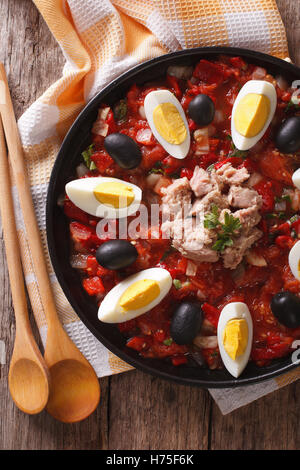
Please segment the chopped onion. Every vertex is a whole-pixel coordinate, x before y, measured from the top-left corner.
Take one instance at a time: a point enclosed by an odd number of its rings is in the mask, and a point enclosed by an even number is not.
[[[222,110],[216,110],[215,112],[214,121],[212,122],[216,123],[220,123],[224,121],[224,115]]]
[[[142,119],[146,119],[146,116],[144,106],[140,106],[139,109],[139,113],[142,118]]]
[[[86,175],[89,171],[89,170],[84,163],[82,163],[76,167],[76,173],[78,178],[80,178]]]
[[[203,291],[199,289],[198,288],[196,295],[198,299],[202,301],[206,300],[207,296],[204,291]]]
[[[98,115],[97,119],[105,121],[107,117],[110,110],[110,107],[106,107],[104,108],[100,108],[98,112]]]
[[[151,142],[152,136],[153,135],[151,130],[147,128],[145,129],[139,129],[136,135],[136,139],[138,143],[147,145],[147,143]]]
[[[193,70],[193,66],[174,65],[168,67],[167,72],[168,75],[174,76],[179,79],[188,79],[192,76]]]
[[[92,129],[92,133],[105,137],[106,137],[109,128],[108,124],[102,121],[96,121],[93,126]]]
[[[208,153],[210,149],[208,131],[208,126],[204,128],[195,130],[194,134],[194,138],[196,142],[196,148],[195,155],[198,155],[202,153]]]
[[[261,67],[256,67],[252,74],[251,78],[254,80],[261,80],[265,78],[267,74],[266,69],[265,69]]]
[[[217,336],[202,336],[198,335],[200,336],[196,336],[193,342],[194,342],[194,344],[200,348],[205,348],[203,349],[210,348],[215,348],[219,345],[218,344]]]
[[[287,81],[280,75],[276,77],[276,82],[279,88],[285,91],[288,89],[288,85],[289,86]]]
[[[146,183],[147,187],[152,188],[153,188],[158,181],[161,177],[161,175],[160,174],[152,173],[146,177]]]
[[[79,269],[85,269],[87,266],[87,261],[88,255],[84,254],[77,254],[79,253],[71,255],[70,259],[70,263],[72,267],[72,268]]]
[[[105,121],[110,110],[110,107],[104,107],[106,108],[101,108],[99,109],[97,118],[92,128],[92,132],[95,134],[100,135],[104,137],[106,137],[109,127],[107,123]]]
[[[247,261],[250,265],[259,267],[263,267],[267,266],[267,263],[264,257],[258,254],[254,251],[253,250],[249,250],[245,257]]]
[[[197,265],[191,261],[189,260],[188,259],[186,270],[186,275],[192,277],[196,275],[197,271]]]
[[[201,332],[202,336],[211,336],[215,335],[216,329],[216,328],[210,321],[205,318],[204,318],[201,329]]]
[[[263,178],[263,177],[260,173],[256,172],[255,172],[253,173],[252,173],[248,181],[248,186],[251,187],[252,187],[259,183]]]
[[[286,209],[286,201],[279,201],[281,202],[277,202],[274,207],[275,211],[285,211]]]
[[[295,212],[300,210],[300,192],[298,189],[294,189],[296,190],[292,191],[290,195],[291,199],[291,206],[292,208]]]

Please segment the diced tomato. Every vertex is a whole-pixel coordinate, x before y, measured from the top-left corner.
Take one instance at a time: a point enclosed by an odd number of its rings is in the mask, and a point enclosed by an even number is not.
[[[175,77],[170,75],[167,75],[167,83],[170,88],[174,91],[174,93],[178,99],[181,99],[182,95],[182,92],[179,84],[179,80]]]
[[[147,346],[147,341],[145,337],[139,336],[135,336],[128,340],[127,345],[130,348],[140,352],[141,351]]]
[[[287,162],[287,158],[275,151],[265,151],[260,157],[258,163],[260,169],[267,177],[271,178],[276,181],[282,182],[284,184],[291,186],[293,185],[292,180],[292,170],[289,166]]]
[[[92,296],[105,293],[105,289],[101,280],[98,276],[94,276],[94,277],[84,279],[83,282],[83,286],[87,293],[91,296]]]
[[[159,144],[158,143],[152,147],[142,146],[141,148],[143,160],[142,159],[142,164],[145,169],[149,169],[154,167],[155,163],[159,161],[162,161],[165,156],[166,156],[166,152],[164,148]]]
[[[204,313],[205,318],[214,326],[217,328],[220,314],[220,312],[218,309],[211,305],[207,303],[205,303],[202,305],[202,309]]]
[[[83,211],[76,206],[68,199],[66,199],[64,203],[64,212],[67,217],[71,219],[73,219],[84,224],[88,224],[89,222],[89,218],[88,214]]]
[[[194,171],[194,170],[187,168],[183,168],[181,171],[180,176],[181,178],[186,177],[190,180],[192,178]]]
[[[276,236],[275,242],[277,246],[283,249],[290,250],[293,246],[295,242],[295,240],[291,237],[286,235],[282,235],[277,237]]]
[[[188,120],[188,126],[190,131],[193,131],[197,129],[198,127],[198,126],[190,117]]]
[[[140,92],[140,91],[136,84],[133,84],[127,94],[127,105],[130,110],[134,113],[137,113],[138,111],[139,105],[138,100],[138,96]]]
[[[112,110],[110,108],[110,111],[109,111],[105,122],[107,123],[109,127],[108,134],[113,133],[117,131],[117,127],[114,119],[114,115]]]
[[[179,276],[186,273],[187,263],[187,259],[177,254],[172,254],[168,256],[168,257],[162,264],[161,262],[161,267],[163,267],[169,271],[173,279],[175,279]]]
[[[188,363],[186,362],[188,361],[186,356],[182,355],[177,355],[179,356],[175,356],[171,358],[172,362],[172,363],[174,366],[178,366],[184,364]]]
[[[133,331],[136,327],[136,319],[132,319],[125,322],[121,323],[118,324],[118,325],[120,332],[125,333],[127,333]]]
[[[215,164],[215,168],[216,170],[220,168],[225,164],[227,163],[231,163],[232,166],[236,167],[242,164],[243,163],[243,159],[238,157],[231,157]]]
[[[91,159],[95,164],[100,173],[104,173],[108,168],[112,166],[114,162],[113,160],[108,153],[103,150],[95,152],[91,155]]]
[[[223,81],[224,77],[222,69],[219,65],[203,59],[197,64],[194,70],[193,75],[194,77],[199,78],[201,82],[203,82],[207,84],[219,84]]]
[[[248,66],[247,65],[245,61],[240,57],[230,57],[229,60],[232,65],[237,68],[242,70],[246,70]]]
[[[166,175],[170,175],[177,172],[176,171],[182,166],[182,163],[180,159],[177,159],[171,156],[168,156],[164,158],[162,162],[165,170]]]
[[[272,189],[272,183],[269,181],[263,180],[254,186],[254,189],[261,195],[263,200],[263,204],[261,210],[264,213],[272,212],[274,208],[275,202],[275,197],[274,193]]]

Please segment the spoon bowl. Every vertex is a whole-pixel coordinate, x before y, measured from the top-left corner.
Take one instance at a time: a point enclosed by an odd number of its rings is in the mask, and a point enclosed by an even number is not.
[[[33,360],[28,358],[22,358],[14,362],[12,359],[8,380],[10,393],[17,407],[28,414],[36,414],[43,410],[47,403],[49,394],[48,376],[46,371],[40,364]]]
[[[98,405],[100,397],[100,391],[99,382],[93,370],[78,360],[70,359],[65,359],[53,365],[49,371],[52,385],[46,410],[55,418],[66,423],[71,423],[81,421],[91,414],[95,410]]]

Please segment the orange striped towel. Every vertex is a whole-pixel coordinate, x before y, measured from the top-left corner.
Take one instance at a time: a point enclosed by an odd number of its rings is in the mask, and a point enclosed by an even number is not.
[[[99,377],[132,369],[129,365],[118,359],[99,343],[80,321],[68,303],[57,281],[48,256],[45,229],[45,207],[47,187],[52,166],[63,138],[81,109],[95,94],[114,78],[132,66],[167,52],[191,47],[224,45],[239,46],[262,51],[284,58],[288,53],[285,31],[274,0],[82,0],[34,0],[63,51],[66,61],[62,77],[45,92],[24,114],[18,122],[24,148],[33,197],[58,310],[67,332],[94,367]],[[45,318],[39,295],[38,287],[28,246],[21,212],[15,195],[17,219],[26,281],[35,317],[44,341],[47,333]],[[272,380],[273,389],[279,385]],[[240,401],[237,397],[235,406],[239,406]],[[250,395],[252,400],[257,396]]]

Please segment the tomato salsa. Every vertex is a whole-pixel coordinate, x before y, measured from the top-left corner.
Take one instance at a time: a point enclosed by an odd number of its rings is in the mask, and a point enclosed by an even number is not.
[[[288,117],[300,115],[300,104],[293,98],[294,88],[281,77],[274,77],[261,67],[247,63],[240,57],[221,56],[215,61],[200,60],[195,67],[171,67],[165,77],[142,86],[132,85],[125,97],[113,106],[102,104],[92,130],[91,145],[83,154],[84,162],[77,169],[77,178],[100,176],[116,178],[133,184],[142,189],[142,202],[148,207],[161,201],[164,189],[180,178],[191,180],[196,166],[206,171],[217,170],[227,163],[236,169],[247,168],[253,187],[262,198],[258,228],[262,234],[235,270],[226,269],[222,261],[194,263],[172,246],[172,240],[162,238],[160,225],[139,228],[141,236],[129,240],[136,248],[138,256],[135,262],[123,270],[109,270],[98,263],[95,255],[97,248],[113,237],[112,229],[119,230],[119,219],[112,221],[100,239],[96,232],[96,226],[100,219],[81,210],[65,195],[63,203],[64,212],[69,222],[72,245],[71,265],[81,273],[83,289],[99,304],[113,287],[130,275],[151,267],[162,267],[170,273],[173,281],[170,291],[158,305],[148,312],[126,322],[116,325],[127,340],[127,346],[139,352],[143,357],[170,360],[176,366],[195,360],[201,355],[205,364],[211,369],[223,368],[216,336],[219,317],[224,306],[231,302],[244,302],[249,308],[253,323],[253,340],[250,359],[260,366],[267,365],[271,360],[285,356],[291,352],[294,340],[300,338],[300,328],[287,328],[273,314],[270,304],[274,295],[283,290],[299,295],[300,283],[291,272],[288,259],[290,250],[300,238],[300,191],[293,185],[292,176],[300,165],[300,153],[281,153],[276,146],[275,137],[281,123]],[[248,150],[238,150],[233,143],[231,132],[231,117],[233,105],[241,88],[250,80],[264,80],[274,85],[277,96],[276,112],[271,124],[261,139]],[[187,155],[183,160],[172,157],[154,136],[145,115],[144,104],[145,97],[154,90],[169,90],[177,97],[185,113],[192,142]],[[177,344],[170,335],[170,326],[174,305],[186,300],[200,302],[204,318],[200,333],[192,344]],[[130,170],[121,168],[104,148],[104,137],[116,132],[131,137],[139,147],[142,155],[141,165]],[[201,126],[192,119],[188,111],[189,104],[199,94],[209,96],[215,107],[214,119],[208,126]]]

